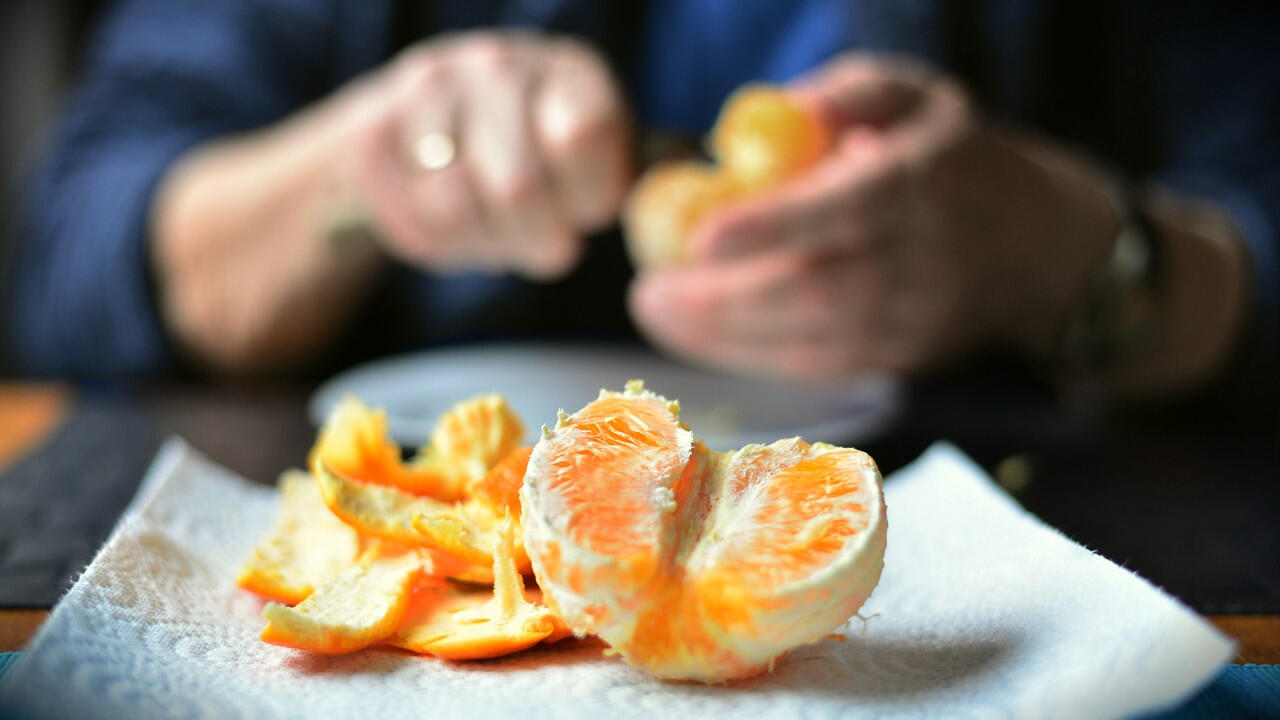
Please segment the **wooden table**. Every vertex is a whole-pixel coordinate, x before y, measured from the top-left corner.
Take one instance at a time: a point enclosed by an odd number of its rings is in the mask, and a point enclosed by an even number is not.
[[[73,404],[75,392],[66,385],[26,383],[0,384],[0,471],[22,455],[36,447],[64,418]],[[1240,644],[1236,662],[1271,664],[1280,663],[1280,615],[1207,615],[1208,620]],[[38,629],[50,611],[38,609],[0,609],[0,651],[20,650]]]

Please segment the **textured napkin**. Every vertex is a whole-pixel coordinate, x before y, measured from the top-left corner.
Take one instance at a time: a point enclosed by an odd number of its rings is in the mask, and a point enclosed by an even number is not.
[[[274,492],[251,484],[205,459],[178,439],[161,449],[135,500],[102,550],[51,615],[28,652],[0,686],[0,706],[33,717],[374,717],[543,717],[621,718],[645,716],[770,718],[787,717],[1116,717],[1175,704],[1207,682],[1232,653],[1232,645],[1191,612],[1143,580],[1064,538],[1013,504],[973,463],[949,445],[938,445],[887,481],[888,548],[882,581],[861,614],[844,628],[845,639],[830,638],[792,652],[768,675],[720,686],[663,683],[604,654],[598,641],[569,641],[489,662],[453,663],[382,648],[338,657],[315,656],[259,642],[261,602],[232,584],[239,565],[272,522]]]

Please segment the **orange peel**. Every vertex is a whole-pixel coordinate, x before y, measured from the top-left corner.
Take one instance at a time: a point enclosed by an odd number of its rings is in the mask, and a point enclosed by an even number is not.
[[[283,473],[278,482],[279,503],[275,523],[271,531],[252,552],[237,578],[238,586],[267,599],[289,605],[298,604],[311,595],[315,588],[330,580],[354,563],[360,552],[360,539],[355,530],[334,515],[328,508],[315,481],[305,472],[293,470]]]
[[[384,640],[395,632],[407,612],[413,588],[429,561],[423,553],[415,549],[386,553],[375,547],[367,556],[321,587],[294,608],[271,602],[264,608],[263,616],[267,623],[260,636],[267,643],[318,653],[335,654],[352,652]]]
[[[429,441],[411,462],[402,461],[400,446],[390,440],[386,411],[371,409],[355,397],[347,396],[331,411],[309,456],[309,465],[314,473],[322,463],[336,473],[362,482],[383,485],[445,501],[465,499],[472,485],[482,479],[489,469],[518,446],[524,430],[519,419],[500,394],[487,394],[461,401],[439,416]]]
[[[493,561],[493,548],[498,541],[499,522],[504,515],[519,513],[518,496],[512,498],[511,478],[518,470],[520,478],[528,455],[518,450],[513,463],[496,465],[492,479],[482,479],[479,485],[486,489],[467,501],[448,503],[428,497],[414,495],[392,487],[355,482],[332,472],[323,462],[317,463],[315,474],[324,502],[332,513],[364,534],[407,545],[431,548],[451,555],[466,563],[487,568]],[[526,573],[530,567],[521,543],[514,551],[521,570]],[[484,577],[483,573],[471,573],[470,577]]]
[[[497,531],[499,536],[493,555],[494,586],[492,592],[469,592],[450,587],[424,588],[417,593],[408,614],[395,634],[387,640],[389,644],[415,652],[456,660],[489,658],[518,652],[541,642],[558,640],[569,634],[567,626],[547,607],[528,601],[524,595],[523,579],[517,571],[513,550],[515,544],[513,520],[508,519],[501,523]]]
[[[880,474],[871,458],[861,451],[792,439],[720,454],[709,451],[678,418],[679,406],[631,381],[624,392],[607,392],[575,414],[562,414],[554,429],[545,429],[532,454],[521,493],[526,547],[547,602],[577,634],[596,633],[626,660],[660,677],[714,682],[760,674],[793,647],[818,640],[845,623],[857,611],[877,584],[883,564],[887,525]]]

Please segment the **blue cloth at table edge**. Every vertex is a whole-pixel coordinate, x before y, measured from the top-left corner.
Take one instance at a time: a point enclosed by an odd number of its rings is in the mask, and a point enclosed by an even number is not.
[[[1212,683],[1182,706],[1173,710],[1141,716],[1143,720],[1197,720],[1203,718],[1280,718],[1280,665],[1226,665]],[[0,682],[8,670],[23,656],[21,652],[0,653]],[[7,717],[4,708],[0,707],[0,718]]]

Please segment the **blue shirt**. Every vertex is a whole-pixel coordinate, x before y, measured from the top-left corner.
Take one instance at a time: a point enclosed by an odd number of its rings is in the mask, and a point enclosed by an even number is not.
[[[996,119],[1029,126],[1094,152],[1136,178],[1215,200],[1228,209],[1247,239],[1254,265],[1249,326],[1237,352],[1235,378],[1274,392],[1277,375],[1277,239],[1280,232],[1280,43],[1273,43],[1276,25],[1265,3],[1228,12],[1219,4],[1010,0],[977,3],[936,0],[653,0],[645,4],[557,0],[394,2],[390,0],[221,0],[211,3],[128,0],[111,7],[88,49],[82,78],[67,101],[46,161],[30,186],[24,236],[4,299],[12,364],[22,373],[86,376],[156,374],[182,368],[157,313],[147,253],[147,213],[156,184],[174,160],[200,141],[273,123],[381,63],[406,43],[446,30],[497,25],[533,26],[581,35],[611,54],[643,126],[704,133],[728,91],[749,80],[785,81],[848,48],[910,53],[961,77],[985,112]],[[585,267],[556,286],[481,276],[431,278],[399,267],[386,278],[344,343],[344,360],[428,344],[514,333],[628,333],[622,298],[628,270],[614,239],[595,242]]]

